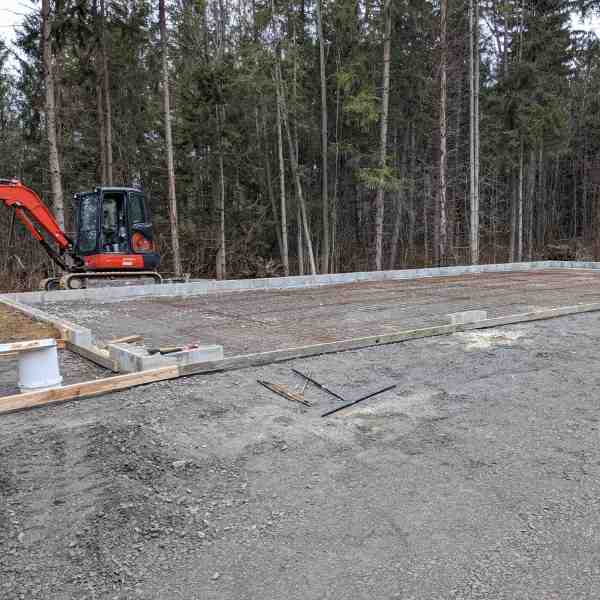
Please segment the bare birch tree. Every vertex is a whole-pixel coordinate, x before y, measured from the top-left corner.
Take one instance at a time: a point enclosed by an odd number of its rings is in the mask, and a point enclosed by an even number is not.
[[[50,0],[42,0],[41,16],[42,20],[42,38],[45,93],[46,132],[49,149],[49,165],[54,215],[61,228],[65,228],[64,200],[63,195],[62,180],[57,138],[55,92],[55,86],[53,68],[53,55],[51,37],[51,29]]]
[[[98,132],[98,142],[100,162],[97,173],[101,185],[106,184],[107,178],[106,136],[105,113],[103,89],[104,81],[104,66],[102,48],[102,43],[104,23],[98,10],[98,0],[94,0],[92,8],[95,23],[96,39],[94,55],[95,77],[96,105]]]
[[[286,187],[285,178],[285,167],[283,146],[282,123],[281,108],[279,100],[279,92],[277,96],[276,126],[277,130],[277,138],[278,156],[279,174],[280,206],[281,220],[282,258],[284,269],[284,275],[290,276],[289,259],[288,234],[287,227]],[[276,79],[276,87],[278,83]]]
[[[216,118],[218,133],[218,149],[219,183],[217,208],[219,224],[218,245],[216,257],[216,273],[217,279],[225,279],[227,275],[226,223],[225,216],[225,183],[224,160],[223,131],[225,120],[225,107],[221,104],[216,105]],[[216,1],[217,19],[217,44],[216,59],[218,63],[222,63],[224,58],[225,48],[225,32],[226,28],[225,24],[226,20],[225,11],[223,0]]]
[[[286,131],[292,170],[295,183],[296,191],[308,254],[311,272],[314,276],[317,272],[308,220],[306,207],[299,170],[298,160],[297,147],[292,137],[288,116],[287,103],[286,103],[280,66],[277,63],[276,70],[278,102],[281,110],[281,115],[284,127]]]
[[[319,41],[320,59],[321,106],[321,139],[322,161],[322,170],[321,174],[322,182],[322,229],[321,272],[326,274],[329,270],[330,254],[329,204],[328,195],[328,124],[327,101],[326,66],[325,61],[325,42],[323,36],[322,0],[316,0],[317,24]]]
[[[110,80],[108,60],[108,55],[106,39],[106,28],[105,23],[106,19],[105,4],[104,0],[100,0],[100,15],[101,37],[100,42],[102,69],[103,69],[103,94],[105,114],[104,120],[105,124],[105,130],[106,184],[112,186],[114,182],[113,173],[113,146],[112,123],[112,106],[110,90]]]
[[[162,55],[162,76],[165,137],[167,156],[168,186],[168,194],[169,214],[174,271],[177,277],[181,277],[182,271],[179,243],[178,222],[173,147],[170,108],[169,79],[168,64],[168,42],[166,25],[165,4],[165,0],[159,0],[159,19]]]
[[[386,163],[387,153],[387,145],[389,110],[390,82],[391,44],[391,33],[392,23],[391,10],[392,0],[385,0],[384,9],[384,29],[383,78],[383,88],[381,110],[379,167],[381,180],[377,192],[376,203],[375,207],[376,211],[375,220],[375,270],[382,270],[383,266],[383,234],[385,190],[383,180]]]
[[[479,26],[479,0],[470,0],[469,7],[469,47],[470,51],[469,62],[470,108],[470,213],[470,240],[471,264],[479,264],[479,139],[479,38],[478,34]]]
[[[448,0],[441,0],[441,8],[440,19],[441,31],[440,35],[441,51],[440,78],[440,97],[439,120],[440,153],[439,157],[437,223],[438,230],[437,235],[437,241],[439,245],[436,249],[436,257],[440,262],[445,262],[448,248],[447,239],[447,117],[448,91],[447,78],[448,56],[447,23],[448,19]]]
[[[524,141],[521,139],[519,155],[518,191],[518,197],[517,212],[516,216],[517,220],[516,226],[517,226],[517,237],[516,241],[517,247],[516,258],[517,262],[521,262],[523,259],[523,210],[524,200],[523,196],[524,192]]]

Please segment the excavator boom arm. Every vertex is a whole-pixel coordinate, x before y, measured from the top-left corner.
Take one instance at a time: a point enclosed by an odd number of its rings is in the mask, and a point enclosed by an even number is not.
[[[39,233],[38,227],[44,230],[63,252],[71,247],[71,242],[63,231],[50,211],[36,193],[16,180],[0,180],[0,201],[10,208],[15,209],[16,216],[23,224],[36,240],[42,242],[45,238]]]

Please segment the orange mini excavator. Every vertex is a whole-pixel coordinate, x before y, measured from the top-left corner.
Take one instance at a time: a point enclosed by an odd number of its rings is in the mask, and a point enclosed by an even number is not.
[[[42,282],[42,288],[47,290],[84,288],[90,279],[126,277],[146,277],[160,283],[162,279],[158,272],[159,256],[156,251],[144,195],[139,189],[120,187],[98,187],[94,191],[75,194],[74,226],[75,238],[71,239],[61,228],[48,208],[36,193],[16,180],[0,180],[0,202],[13,209],[15,215],[64,273],[61,277],[47,279]]]

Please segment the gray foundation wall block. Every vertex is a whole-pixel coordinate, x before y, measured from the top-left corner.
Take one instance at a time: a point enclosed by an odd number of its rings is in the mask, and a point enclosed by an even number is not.
[[[452,325],[461,324],[472,323],[488,319],[487,318],[487,311],[483,310],[473,310],[467,311],[447,314]]]
[[[191,364],[219,361],[224,358],[223,347],[219,345],[202,346],[195,349],[164,355],[150,355],[145,348],[126,344],[107,344],[109,356],[115,363],[119,372],[127,373],[143,371],[149,369],[170,366],[185,366]]]
[[[214,345],[210,346],[204,346],[197,349],[179,352],[167,355],[143,356],[141,362],[141,370],[145,370],[153,368],[158,368],[162,366],[184,366],[197,363],[206,363],[214,361],[219,361],[224,358],[223,347],[219,345]]]
[[[420,278],[452,276],[467,274],[502,272],[523,272],[544,269],[587,269],[600,270],[600,263],[588,261],[535,261],[530,263],[511,263],[410,269],[376,272],[363,272],[321,275],[295,276],[290,277],[219,281],[213,280],[198,280],[185,283],[176,283],[157,285],[140,285],[47,292],[29,292],[14,294],[5,294],[0,297],[30,305],[39,305],[60,301],[76,301],[111,302],[141,297],[164,297],[204,295],[214,293],[239,291],[296,289],[368,281],[411,280]]]
[[[110,343],[107,346],[110,358],[115,364],[117,371],[123,373],[129,373],[141,371],[141,362],[142,352],[131,345]]]

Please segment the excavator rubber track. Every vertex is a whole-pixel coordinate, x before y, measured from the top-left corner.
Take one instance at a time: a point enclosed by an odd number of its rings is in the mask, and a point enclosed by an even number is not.
[[[153,279],[156,284],[163,283],[163,278],[159,273],[152,271],[124,271],[122,272],[93,272],[67,273],[60,277],[44,279],[40,285],[41,289],[48,291],[64,290],[85,289],[88,281],[93,280],[144,279]]]

